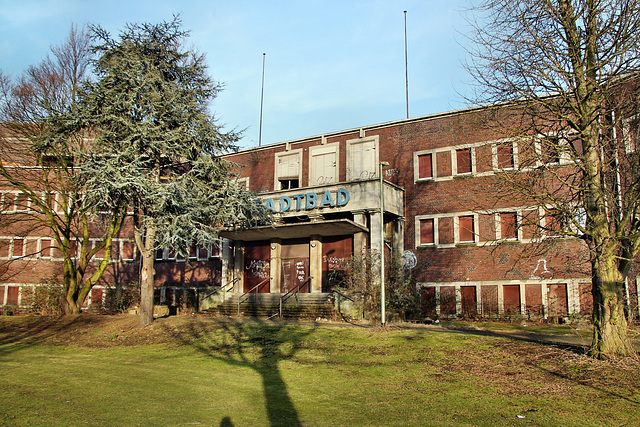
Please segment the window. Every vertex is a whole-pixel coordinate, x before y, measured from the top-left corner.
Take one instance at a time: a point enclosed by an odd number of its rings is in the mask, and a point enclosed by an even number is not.
[[[378,136],[373,137],[361,138],[347,141],[347,180],[357,180],[372,179],[378,177],[378,164],[379,160],[378,151]]]
[[[284,190],[298,188],[300,187],[300,175],[301,169],[300,165],[301,161],[301,150],[296,150],[276,154],[276,190]]]
[[[557,209],[550,209],[547,213],[545,217],[545,228],[548,236],[558,236],[562,234],[566,221],[563,214],[564,213]]]
[[[309,150],[310,154],[310,185],[317,185],[332,184],[338,182],[338,144],[336,143],[329,144],[311,147]]]
[[[517,239],[517,214],[514,212],[504,212],[500,214],[500,223],[501,239]]]
[[[497,153],[497,165],[498,169],[507,169],[514,168],[514,162],[513,147],[512,143],[506,143],[497,145],[496,149]]]
[[[541,162],[544,164],[555,164],[560,163],[561,153],[561,142],[559,137],[547,137],[542,140],[540,146],[541,149],[540,154]]]
[[[435,237],[434,228],[434,219],[432,218],[430,219],[422,219],[419,221],[420,231],[420,245],[431,245],[435,243],[434,235]]]
[[[458,235],[460,243],[471,242],[475,242],[474,223],[474,218],[473,214],[468,216],[460,216],[458,219]]]
[[[13,251],[12,256],[15,258],[24,257],[25,255],[24,250],[25,244],[25,240],[23,239],[17,238],[13,240]]]
[[[456,150],[457,168],[457,174],[467,174],[472,172],[472,168],[471,149],[469,148],[462,149]]]
[[[432,161],[433,156],[430,152],[429,154],[418,155],[418,179],[429,179],[433,178]]]
[[[640,134],[640,116],[636,116],[628,119],[623,120],[623,135],[625,146],[626,152],[629,153],[637,151],[639,142]]]

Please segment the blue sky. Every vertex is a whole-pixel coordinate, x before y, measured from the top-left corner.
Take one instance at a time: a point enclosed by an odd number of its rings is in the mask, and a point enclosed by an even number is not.
[[[469,79],[461,66],[465,53],[462,47],[466,25],[460,12],[466,4],[466,0],[307,0],[303,1],[253,0],[238,1],[224,0],[194,1],[138,0],[0,0],[0,68],[4,73],[15,76],[47,55],[51,45],[59,44],[67,35],[71,24],[98,24],[115,35],[128,23],[165,21],[180,13],[184,28],[192,32],[188,44],[207,56],[211,75],[226,86],[213,104],[212,111],[227,129],[245,129],[240,145],[246,147],[258,146],[263,52],[266,53],[262,145],[406,118],[403,10],[407,10],[409,94],[409,114],[413,117],[467,107],[461,96]]]

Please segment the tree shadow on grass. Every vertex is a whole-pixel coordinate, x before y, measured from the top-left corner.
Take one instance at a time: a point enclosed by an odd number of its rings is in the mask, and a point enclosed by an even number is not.
[[[77,315],[79,316],[48,317],[34,316],[22,316],[14,318],[8,318],[0,320],[0,356],[43,343],[62,344],[72,342],[77,335],[77,331],[82,330],[89,324],[97,324],[108,322],[108,318],[96,316]]]
[[[267,415],[271,426],[298,426],[302,425],[278,365],[283,361],[291,359],[300,350],[306,337],[313,333],[316,327],[276,323],[229,321],[222,322],[198,321],[189,322],[188,326],[172,332],[182,344],[193,347],[203,354],[232,366],[252,368],[261,377]]]
[[[503,332],[452,326],[442,326],[441,332],[454,333],[490,337],[502,338],[515,341],[522,341],[560,350],[578,355],[585,355],[588,350],[588,346],[582,337],[568,337],[542,333],[517,331],[511,332]],[[620,384],[616,383],[615,379],[608,381],[602,379],[606,374],[607,369],[616,370],[611,367],[601,367],[598,376],[600,384],[592,378],[581,378],[574,373],[564,371],[561,366],[562,362],[555,361],[556,368],[546,367],[538,363],[528,362],[528,364],[541,371],[561,379],[589,388],[616,398],[624,400],[636,405],[640,405],[640,401],[632,396],[626,396],[620,392]],[[593,364],[603,365],[609,362],[590,359]],[[638,358],[630,358],[631,363]]]

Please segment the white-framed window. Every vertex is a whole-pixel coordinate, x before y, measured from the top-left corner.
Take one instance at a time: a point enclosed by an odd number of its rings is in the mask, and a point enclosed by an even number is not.
[[[275,169],[276,173],[275,180],[275,190],[284,190],[298,188],[301,186],[302,175],[301,177],[302,170],[301,166],[302,162],[302,150],[300,149],[276,153],[275,156]]]
[[[439,242],[437,230],[438,230],[438,218],[434,217],[416,216],[416,246],[437,246]]]
[[[504,141],[496,144],[492,144],[492,165],[494,170],[505,170],[516,169],[518,166],[518,144],[514,141]]]
[[[498,238],[502,240],[518,240],[519,236],[519,222],[518,213],[515,211],[507,211],[503,212],[496,213],[497,225],[496,229],[499,233]]]
[[[434,151],[430,150],[428,151],[420,151],[414,152],[413,161],[414,159],[414,182],[425,181],[430,181],[435,179],[436,156]]]
[[[310,159],[309,184],[310,186],[330,184],[334,184],[338,182],[339,178],[339,143],[332,143],[328,144],[314,146],[309,148],[309,155]]]
[[[640,142],[640,114],[626,119],[623,119],[622,123],[622,127],[623,137],[626,152],[629,153],[635,152],[638,150],[638,146]]]
[[[376,134],[376,136],[347,140],[347,166],[346,170],[347,174],[347,181],[371,179],[378,177],[379,153],[379,138]]]
[[[475,150],[471,147],[463,147],[455,150],[455,161],[454,163],[455,171],[454,175],[463,175],[472,174],[475,170],[475,165],[474,158]]]
[[[477,216],[471,212],[470,214],[459,215],[454,218],[454,235],[457,243],[473,243],[477,242],[478,230],[478,223]]]

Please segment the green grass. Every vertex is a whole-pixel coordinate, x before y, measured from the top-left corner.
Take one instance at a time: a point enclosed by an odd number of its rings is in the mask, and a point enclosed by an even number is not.
[[[73,321],[56,328],[54,321],[43,328],[44,319],[0,318],[0,424],[16,426],[51,425],[163,425],[252,426],[275,425],[344,426],[435,425],[476,426],[638,425],[640,418],[640,365],[635,361],[600,362],[560,348],[505,338],[461,333],[439,328],[389,329],[267,323],[245,323],[183,318],[160,319],[144,331],[135,327],[134,317],[95,318],[91,322]]]

